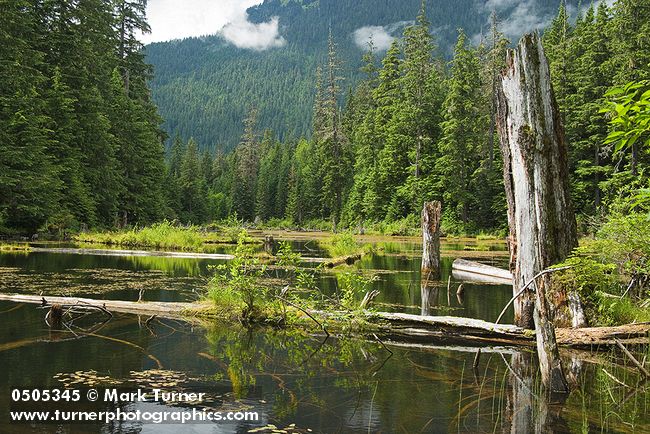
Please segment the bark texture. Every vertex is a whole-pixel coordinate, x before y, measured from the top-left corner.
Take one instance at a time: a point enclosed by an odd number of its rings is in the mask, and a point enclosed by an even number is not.
[[[497,124],[504,163],[504,174],[510,231],[510,240],[513,245],[514,273],[513,290],[514,294],[539,272],[565,259],[577,245],[576,219],[569,195],[567,146],[558,108],[551,85],[549,66],[538,33],[524,35],[515,50],[510,50],[507,59],[507,67],[502,75],[497,98]],[[559,291],[548,294],[550,287],[550,275],[540,276],[532,287],[535,291],[526,291],[515,303],[515,320],[518,325],[529,328],[534,324],[537,331],[537,346],[543,382],[551,392],[564,392],[568,390],[558,352],[553,323],[557,306],[568,305],[568,297]],[[559,318],[570,310],[557,311],[559,319],[574,324],[571,318]]]
[[[422,212],[421,217],[423,240],[423,250],[421,268],[422,281],[437,280],[440,278],[440,234],[441,212],[441,204],[439,201],[425,202]]]

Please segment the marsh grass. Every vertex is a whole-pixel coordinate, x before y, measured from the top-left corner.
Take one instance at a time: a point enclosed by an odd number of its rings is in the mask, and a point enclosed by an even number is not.
[[[334,235],[326,240],[319,242],[320,246],[333,258],[340,258],[365,253],[369,253],[372,249],[371,243],[363,244],[359,243],[351,233],[347,232],[343,232]]]
[[[130,247],[151,247],[159,249],[169,249],[189,251],[203,251],[204,247],[203,237],[198,228],[194,226],[183,227],[175,225],[166,220],[162,222],[154,224],[152,226],[124,231],[99,233],[89,233],[79,234],[74,238],[78,241]]]

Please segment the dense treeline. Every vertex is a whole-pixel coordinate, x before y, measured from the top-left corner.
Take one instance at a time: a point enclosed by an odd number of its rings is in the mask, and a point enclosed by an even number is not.
[[[248,10],[251,22],[266,22],[273,17],[279,17],[280,34],[287,44],[261,52],[237,48],[218,35],[152,44],[146,47],[147,60],[154,65],[156,73],[151,84],[154,98],[165,121],[164,125],[171,137],[178,135],[186,141],[192,136],[201,149],[233,150],[243,132],[242,120],[253,102],[258,108],[258,125],[261,130],[272,129],[282,141],[310,136],[312,123],[311,109],[314,101],[313,85],[317,66],[326,61],[328,48],[327,37],[330,28],[337,41],[339,58],[343,61],[341,72],[343,88],[354,87],[364,77],[359,71],[361,56],[366,47],[357,46],[354,36],[355,31],[365,26],[383,26],[386,32],[399,37],[405,27],[413,23],[422,0],[269,0]],[[541,21],[554,15],[560,0],[543,0],[487,2],[472,0],[427,0],[428,15],[436,41],[436,54],[451,59],[457,35],[456,28],[464,28],[469,38],[479,38],[489,30],[489,17],[492,7],[496,6],[504,18],[514,14],[513,21],[520,22],[522,10],[531,15],[526,21]],[[519,34],[528,29],[512,24],[508,30]],[[579,0],[567,0],[575,10]]]
[[[576,208],[586,215],[595,215],[603,211],[603,206],[638,189],[647,187],[647,175],[641,167],[647,167],[648,155],[640,150],[638,144],[631,147],[628,152],[614,152],[612,144],[606,144],[609,116],[601,111],[607,104],[606,92],[611,88],[631,82],[650,78],[650,1],[618,0],[611,9],[603,2],[598,6],[592,6],[571,25],[565,6],[561,6],[558,15],[544,35],[544,43],[550,63],[554,89],[563,117],[570,153],[570,166],[572,193]]]
[[[156,221],[167,213],[162,188],[164,169],[163,133],[159,126],[161,122],[146,85],[152,70],[145,64],[137,34],[149,30],[145,18],[146,0],[78,0],[1,0],[0,8],[0,232],[32,233],[38,229],[77,228],[81,226],[111,226]]]
[[[257,136],[257,108],[251,108],[240,144],[233,153],[213,155],[205,151],[201,156],[193,140],[186,146],[177,138],[172,149],[170,181],[181,204],[177,217],[184,221],[201,222],[236,214],[246,220],[281,218],[300,226],[310,219],[323,219],[355,229],[381,222],[403,221],[415,227],[422,201],[433,199],[444,201],[444,230],[457,233],[499,229],[506,227],[501,165],[494,125],[494,89],[509,43],[500,32],[496,15],[491,30],[480,46],[471,46],[465,33],[460,29],[451,62],[435,56],[435,45],[426,16],[421,12],[415,23],[405,29],[403,38],[392,45],[378,65],[372,50],[364,56],[363,79],[348,96],[344,109],[339,108],[341,65],[331,33],[327,61],[317,72],[312,138],[280,143],[269,129],[261,137]],[[544,36],[559,105],[563,113],[570,150],[571,184],[576,207],[581,216],[596,216],[622,192],[644,187],[648,180],[642,169],[648,154],[631,147],[628,153],[614,153],[607,141],[609,115],[600,111],[607,106],[606,92],[611,87],[647,77],[650,49],[640,34],[648,35],[650,1],[618,0],[611,9],[603,3],[588,8],[572,23],[563,4]]]
[[[310,220],[329,221],[334,226],[358,229],[391,224],[401,227],[416,227],[422,201],[434,199],[444,201],[444,230],[455,233],[500,230],[506,226],[501,167],[494,125],[494,90],[509,42],[500,32],[497,16],[479,46],[472,45],[464,31],[459,30],[451,62],[440,55],[424,10],[384,54],[371,49],[362,58],[357,87],[350,89],[334,29],[329,34],[326,56],[313,70],[310,138],[285,138],[262,126],[263,108],[251,97],[238,146],[231,152],[212,152],[176,135],[164,164],[161,122],[146,85],[151,73],[135,35],[148,29],[144,16],[144,0],[100,1],[22,0],[0,2],[0,112],[0,231],[7,233],[140,225],[166,218],[186,223],[204,223],[233,216],[249,221],[279,219],[290,225],[306,225]],[[650,32],[650,1],[618,0],[611,8],[602,3],[588,8],[573,22],[563,4],[544,36],[558,102],[563,114],[570,149],[571,185],[577,210],[585,217],[598,216],[618,198],[647,187],[647,151],[640,146],[645,130],[633,137],[628,134],[624,148],[607,138],[611,129],[606,92],[610,88],[649,78],[650,51],[646,37]],[[618,112],[619,124],[628,118]]]

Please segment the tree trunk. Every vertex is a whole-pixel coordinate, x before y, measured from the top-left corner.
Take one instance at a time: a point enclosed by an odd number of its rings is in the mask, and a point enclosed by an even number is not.
[[[421,215],[423,243],[423,249],[421,267],[421,276],[423,283],[432,280],[436,280],[440,279],[440,233],[441,211],[441,203],[437,201],[425,203]]]
[[[511,242],[516,250],[514,269],[513,293],[515,294],[539,272],[565,259],[577,245],[576,221],[569,195],[567,146],[558,108],[551,85],[549,68],[538,33],[524,35],[516,49],[508,51],[507,68],[502,74],[497,101],[500,144],[504,160],[504,174]],[[535,292],[527,291],[515,302],[515,320],[518,325],[529,328],[534,324],[537,331],[537,347],[543,383],[552,392],[567,392],[568,388],[559,357],[553,323],[556,306],[568,305],[568,297],[558,290],[549,304],[550,275],[543,275],[531,287]]]

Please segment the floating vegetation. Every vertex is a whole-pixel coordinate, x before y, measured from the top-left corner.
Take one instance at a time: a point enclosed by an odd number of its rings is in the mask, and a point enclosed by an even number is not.
[[[88,371],[76,371],[72,373],[58,373],[53,376],[54,379],[63,383],[66,388],[71,388],[75,386],[87,386],[91,387],[98,386],[108,386],[123,385],[122,381],[114,379],[108,376],[99,375],[97,371],[93,370]]]
[[[307,428],[305,429],[297,427],[295,423],[293,423],[283,428],[279,428],[275,425],[269,424],[265,426],[251,429],[246,432],[251,433],[275,433],[279,434],[310,433],[312,432],[312,429]]]
[[[157,370],[135,371],[130,371],[132,381],[136,382],[139,386],[143,387],[160,388],[158,389],[177,387],[181,384],[185,383],[189,380],[185,373],[166,370],[156,369]]]
[[[28,244],[24,243],[10,243],[8,244],[0,244],[0,252],[28,252],[32,249],[31,248]]]
[[[173,399],[164,402],[168,405],[182,404],[187,405],[211,405],[215,403],[223,406],[225,397],[232,401],[232,397],[227,394],[203,393],[203,390],[213,389],[213,384],[206,384],[204,378],[198,377],[191,377],[182,372],[159,369],[140,371],[130,371],[129,377],[120,379],[100,374],[96,370],[84,371],[76,371],[72,373],[57,373],[52,377],[68,388],[83,386],[90,387],[97,387],[118,386],[126,388],[139,388],[148,392],[158,388],[163,393],[172,392],[172,396],[177,397],[181,392],[194,393],[200,389],[204,398],[200,401],[177,401]],[[240,403],[228,404],[228,406],[236,405],[237,409],[241,407]],[[147,392],[146,397],[154,396]]]
[[[0,267],[0,291],[16,293],[33,293],[36,287],[43,296],[67,296],[100,295],[119,292],[122,298],[137,300],[142,292],[146,301],[147,292],[158,290],[173,292],[177,294],[177,301],[195,300],[199,296],[194,293],[205,285],[206,279],[194,277],[173,277],[162,271],[155,270],[137,271],[108,268],[90,269],[68,269],[63,272],[46,272],[34,273],[26,269]]]

